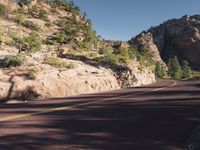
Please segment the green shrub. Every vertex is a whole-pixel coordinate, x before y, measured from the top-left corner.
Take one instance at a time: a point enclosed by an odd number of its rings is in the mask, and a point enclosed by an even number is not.
[[[177,56],[175,56],[171,58],[170,59],[168,63],[168,74],[175,79],[181,79],[182,75],[182,69],[178,60]]]
[[[189,62],[185,60],[182,62],[182,78],[188,79],[192,77],[192,70],[189,65]]]
[[[71,64],[66,63],[66,62],[54,57],[46,57],[44,60],[45,63],[58,68],[74,68],[74,65],[70,63]]]
[[[32,30],[39,31],[40,30],[40,26],[36,24],[31,21],[27,21],[29,20],[25,21],[24,21],[22,25]]]
[[[2,66],[5,67],[12,67],[21,66],[24,62],[25,61],[25,57],[23,55],[19,54],[15,56],[11,55],[9,55],[4,58],[2,62]]]
[[[76,60],[87,61],[88,59],[88,57],[86,55],[82,54],[75,54],[77,53],[72,51],[68,53],[67,54],[67,58]]]
[[[111,54],[107,55],[106,55],[102,57],[97,58],[97,61],[102,64],[117,65],[119,64],[120,60],[120,59],[119,55]]]
[[[61,30],[62,31],[57,32],[54,36],[50,36],[45,39],[45,43],[49,45],[53,45],[57,43],[63,44],[61,43],[66,43],[70,42],[73,38],[71,35],[67,35],[65,32]]]
[[[122,62],[123,61],[125,63],[129,63],[132,58],[132,56],[128,53],[130,53],[130,49],[126,48],[119,48],[119,49],[115,51],[115,54],[119,55]]]
[[[10,39],[5,43],[9,46],[15,46],[15,41],[12,39]]]
[[[5,5],[1,4],[0,5],[0,14],[1,16],[5,15],[6,11],[6,9]]]
[[[30,52],[39,51],[41,49],[43,42],[43,40],[38,33],[34,32],[32,32],[26,37],[15,37],[13,38],[14,42],[14,45],[18,48],[20,52],[23,51]]]
[[[26,50],[24,49],[25,45],[24,38],[20,37],[13,36],[15,37],[13,37],[14,45],[15,47],[19,49],[19,54],[20,52]]]
[[[138,57],[139,53],[136,47],[132,46],[130,46],[129,49],[128,54],[130,58],[130,59],[134,59]]]
[[[144,55],[148,55],[148,49],[144,48],[140,48],[142,49],[139,49],[140,54],[144,56]]]
[[[65,33],[64,31],[61,31],[57,33],[56,36],[56,41],[59,43],[63,43],[69,39]]]
[[[43,42],[44,43],[47,45],[56,45],[57,44],[57,40],[56,42],[55,37],[52,37],[50,36],[46,38]]]
[[[155,64],[151,57],[149,56],[148,49],[147,49],[141,48],[143,49],[139,49],[138,52],[139,53],[136,53],[137,60],[138,60],[140,64],[140,68],[142,71],[143,68],[150,67],[154,67]]]
[[[47,11],[43,9],[39,9],[39,11],[38,18],[44,20],[44,21],[48,21],[49,19],[48,20],[48,15]]]
[[[8,36],[13,39],[13,38],[17,37],[15,36],[19,34],[19,33],[11,30],[8,30]]]
[[[15,18],[15,20],[18,24],[23,25],[25,21],[24,18],[24,17],[25,16],[19,15]]]
[[[50,0],[48,1],[52,8],[57,8],[63,6],[65,6],[67,4],[65,0]]]
[[[80,41],[75,41],[74,44],[73,48],[75,45],[75,47],[78,46],[78,49],[83,50],[91,50],[92,48],[92,43],[88,42],[82,42],[84,41],[80,42],[82,41],[78,42]]]
[[[167,74],[165,69],[163,65],[158,62],[156,64],[155,70],[155,74],[157,78],[162,78],[166,76],[166,74]]]
[[[192,74],[192,79],[199,80],[200,80],[200,71],[193,71]]]
[[[115,49],[115,51],[112,50],[112,49],[105,47],[104,47],[99,50],[99,53],[105,55],[97,59],[99,63],[104,63],[112,65],[119,65],[121,63],[129,63],[131,60],[132,59],[136,57],[136,49],[132,48],[134,47],[125,48]]]
[[[112,49],[111,49],[107,47],[103,47],[99,49],[99,54],[105,54],[103,55],[107,54],[111,54],[112,53]]]
[[[127,54],[123,54],[125,55],[121,55],[121,61],[123,61],[125,63],[129,63],[130,61],[130,56]]]
[[[72,1],[68,2],[65,0],[50,0],[48,1],[51,6],[53,9],[57,8],[62,9],[66,11],[70,12],[74,14],[80,14],[80,10],[78,6],[75,5]]]
[[[26,51],[31,52],[38,51],[40,50],[43,43],[43,40],[38,33],[34,32],[32,32],[28,35],[30,36],[24,37],[22,41],[24,41],[23,45],[23,49]]]

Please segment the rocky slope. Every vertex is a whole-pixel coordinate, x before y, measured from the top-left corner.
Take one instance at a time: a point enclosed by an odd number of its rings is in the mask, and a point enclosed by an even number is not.
[[[80,61],[72,60],[65,60],[76,65],[74,69],[65,70],[67,69],[58,69],[48,65],[42,64],[35,66],[24,66],[7,69],[1,70],[0,75],[0,99],[4,101],[9,99],[28,100],[40,98],[51,97],[62,97],[66,96],[86,93],[90,93],[106,91],[111,90],[118,89],[122,87],[129,87],[138,86],[155,82],[155,77],[151,70],[147,70],[141,71],[134,65],[138,62],[133,62],[131,66],[131,70],[122,72],[120,76],[118,75],[110,69],[102,67],[95,67],[84,63]],[[29,76],[30,70],[34,70],[35,78],[33,81]]]
[[[175,19],[169,20],[160,25],[159,26],[150,28],[147,32],[143,32],[136,37],[131,40],[131,43],[138,46],[139,47],[144,47],[148,49],[150,54],[155,61],[160,61],[161,63],[163,59],[166,63],[167,63],[170,57],[174,55],[176,55],[181,59],[185,59],[189,61],[193,66],[199,66],[200,64],[200,16],[198,15],[192,16],[186,15],[179,19]]]
[[[6,101],[13,99],[26,100],[50,97],[61,97],[78,94],[98,92],[116,89],[123,87],[130,87],[148,84],[155,82],[155,76],[152,67],[145,67],[141,68],[141,66],[137,59],[132,59],[126,63],[122,62],[121,60],[114,65],[109,65],[107,61],[104,63],[99,63],[97,60],[108,58],[103,54],[99,54],[99,50],[102,42],[96,37],[95,33],[91,28],[91,24],[74,4],[62,3],[61,4],[55,3],[48,4],[41,1],[32,1],[32,3],[27,5],[22,4],[18,5],[8,0],[0,1],[6,8],[1,11],[0,18],[1,19],[0,26],[1,37],[0,42],[0,101]],[[127,43],[119,43],[117,47],[128,50],[129,46]],[[120,55],[116,54],[113,54],[108,56],[116,57],[116,61]],[[12,6],[12,9],[6,9]],[[113,51],[117,49],[114,47]]]

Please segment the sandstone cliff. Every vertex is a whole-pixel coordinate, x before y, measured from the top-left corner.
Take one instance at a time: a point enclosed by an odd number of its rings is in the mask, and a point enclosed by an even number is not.
[[[175,19],[169,20],[160,25],[159,26],[150,28],[147,32],[143,32],[131,40],[131,43],[138,46],[139,47],[144,47],[148,49],[150,54],[155,61],[159,61],[163,60],[167,63],[170,57],[174,55],[176,55],[181,59],[185,59],[189,61],[193,66],[197,66],[200,65],[200,16],[198,15],[192,16],[186,15],[179,19]]]
[[[41,98],[56,97],[63,97],[73,95],[106,91],[111,90],[118,89],[122,87],[131,87],[144,85],[149,84],[155,82],[155,76],[151,69],[145,69],[141,71],[138,68],[138,63],[134,61],[129,64],[129,68],[118,74],[110,69],[103,67],[97,67],[86,64],[84,62],[73,60],[64,60],[68,62],[75,64],[75,69],[60,69],[44,64],[40,64],[28,66],[22,66],[13,68],[5,69],[0,69],[0,99],[3,101],[7,101],[11,99],[24,100],[32,100]],[[30,71],[33,71],[34,75],[34,81],[30,76]]]
[[[53,3],[45,3],[41,1],[34,0],[28,5],[22,4],[18,5],[8,0],[0,1],[7,8],[13,5],[12,9],[8,9],[2,10],[0,26],[0,101],[7,101],[11,99],[26,100],[51,97],[63,97],[76,94],[91,93],[117,89],[124,87],[130,87],[148,84],[155,82],[155,76],[152,67],[145,67],[141,69],[140,64],[136,59],[130,59],[129,61],[125,62],[121,60],[122,55],[116,54],[113,49],[113,54],[109,53],[109,59],[107,60],[107,54],[100,54],[99,49],[102,45],[105,47],[97,37],[95,31],[92,29],[90,20],[87,19],[73,3],[68,3],[60,1]],[[126,42],[119,42],[118,44],[114,43],[115,50],[123,48],[127,51],[130,45]],[[106,62],[106,64],[98,62],[101,58]],[[129,59],[129,56],[123,55],[124,59]],[[114,65],[109,65],[111,60]]]

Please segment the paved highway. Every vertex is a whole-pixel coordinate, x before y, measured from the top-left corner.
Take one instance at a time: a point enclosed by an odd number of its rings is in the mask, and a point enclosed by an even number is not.
[[[200,123],[200,81],[181,81],[161,80],[154,84],[142,87],[122,89],[108,92],[88,95],[81,95],[73,97],[51,99],[49,100],[35,101],[19,104],[0,104],[0,150],[88,150],[174,150],[180,150],[184,149],[185,144],[192,131]]]

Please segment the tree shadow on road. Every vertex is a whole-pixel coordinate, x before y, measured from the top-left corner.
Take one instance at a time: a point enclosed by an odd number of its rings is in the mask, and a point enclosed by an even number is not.
[[[166,91],[154,91],[143,94],[139,96],[135,96],[135,93],[130,91],[123,93],[112,93],[115,98],[111,101],[101,102],[91,105],[82,106],[72,109],[48,113],[12,121],[2,122],[0,124],[0,149],[15,149],[19,150],[34,149],[44,149],[73,150],[80,149],[103,150],[109,149],[110,150],[162,150],[183,149],[188,137],[193,129],[200,121],[200,92],[195,88],[189,91],[188,89],[178,90],[173,89]],[[103,96],[87,95],[85,98],[83,95],[80,102],[80,97],[74,97],[67,100],[57,99],[57,105],[50,102],[46,103],[40,103],[23,105],[21,109],[28,109],[31,113],[34,109],[43,108],[50,108],[62,106],[71,106],[79,104],[82,102],[88,102],[94,100],[105,100],[109,98],[102,95]],[[7,105],[0,106],[1,112],[11,106]],[[20,107],[16,105],[12,105],[12,110],[16,106],[20,111]],[[118,97],[123,96],[125,97],[118,98]]]

